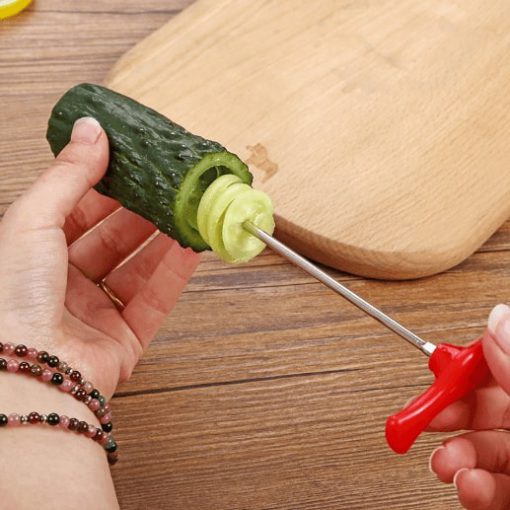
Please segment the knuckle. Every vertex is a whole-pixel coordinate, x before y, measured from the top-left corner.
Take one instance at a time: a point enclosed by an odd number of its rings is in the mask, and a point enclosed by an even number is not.
[[[2,222],[3,229],[30,228],[33,222],[32,205],[30,199],[26,193],[17,198],[7,209],[3,215]],[[42,211],[38,216],[39,222],[42,222],[46,216],[46,211]]]
[[[58,172],[64,174],[68,174],[72,172],[74,174],[79,174],[86,173],[86,165],[82,162],[78,160],[73,160],[68,159],[64,160],[57,160],[54,165],[53,170],[54,172]]]
[[[82,159],[78,150],[77,146],[71,143],[64,148],[58,155],[55,160],[55,164],[71,165],[74,166],[80,164]]]
[[[184,287],[188,280],[185,275],[181,274],[182,271],[179,270],[179,267],[176,267],[167,257],[163,257],[162,264],[166,271],[169,277],[172,281],[176,282],[179,287]]]
[[[2,224],[6,225],[4,224],[9,221],[10,221],[10,219],[15,217],[18,211],[21,206],[21,198],[17,198],[5,211],[1,217],[2,219]]]
[[[168,312],[168,302],[161,297],[151,286],[146,286],[142,291],[142,297],[145,304],[153,310],[162,314],[162,315],[166,315]]]
[[[510,401],[506,404],[502,417],[502,426],[506,428],[510,428]]]
[[[149,279],[154,271],[154,267],[150,260],[146,259],[143,259],[136,262],[134,267],[134,271],[137,276],[143,281],[145,281]]]
[[[66,221],[70,227],[79,232],[85,232],[88,228],[89,224],[88,222],[86,213],[78,206],[67,216]]]
[[[118,258],[122,257],[124,253],[127,253],[127,247],[123,238],[121,231],[115,228],[110,225],[100,225],[98,228],[98,232],[99,240],[102,246],[107,252],[111,253]]]
[[[78,170],[82,169],[83,165],[81,162],[76,159],[70,159],[68,156],[56,159],[52,166],[52,173],[59,173],[66,174],[71,172],[75,172]],[[45,175],[42,176],[45,177]]]
[[[64,159],[62,160],[56,160],[49,172],[43,174],[40,178],[42,183],[50,182],[56,178],[68,180],[71,179],[83,180],[86,187],[91,187],[93,183],[88,179],[88,168],[83,162]]]
[[[510,452],[508,447],[504,448],[497,449],[496,458],[496,471],[502,473],[508,473],[510,468]]]

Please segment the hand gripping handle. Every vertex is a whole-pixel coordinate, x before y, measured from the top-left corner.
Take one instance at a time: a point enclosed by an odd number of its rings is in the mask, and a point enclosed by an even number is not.
[[[405,408],[398,413],[388,418],[386,425],[386,436],[388,444],[396,453],[403,454],[407,452],[420,434],[429,424],[435,416],[452,403],[460,399],[480,385],[488,377],[489,369],[483,355],[481,339],[467,347],[460,347],[448,344],[441,344],[437,346],[429,360],[429,367],[435,375],[436,379],[432,386]]]

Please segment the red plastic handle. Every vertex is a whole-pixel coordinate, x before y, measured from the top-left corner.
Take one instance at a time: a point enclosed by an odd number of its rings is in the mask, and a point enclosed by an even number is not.
[[[435,416],[452,403],[460,399],[480,385],[488,376],[489,370],[483,355],[481,339],[467,347],[459,347],[448,344],[442,344],[438,345],[429,360],[429,367],[435,375],[436,379],[432,386],[415,400],[407,407],[398,413],[388,418],[386,425],[386,436],[389,446],[397,453],[403,454],[407,452],[420,434],[429,424]]]

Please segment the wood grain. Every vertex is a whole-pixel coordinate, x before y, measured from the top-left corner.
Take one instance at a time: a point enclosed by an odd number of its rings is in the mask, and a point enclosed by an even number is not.
[[[111,87],[149,105],[193,131],[218,140],[249,162],[256,175],[256,183],[274,199],[280,238],[309,257],[343,270],[371,277],[401,279],[433,274],[458,264],[485,242],[510,214],[510,147],[507,141],[510,128],[510,101],[506,86],[510,77],[510,9],[506,0],[493,1],[488,9],[486,0],[420,3],[391,0],[372,2],[286,0],[200,0],[130,51],[116,65],[106,81]]]
[[[453,489],[438,482],[427,470],[427,457],[442,438],[432,435],[424,436],[408,456],[398,457],[389,452],[383,438],[384,418],[431,382],[424,357],[279,257],[267,252],[247,266],[230,267],[208,254],[176,307],[129,382],[119,388],[114,404],[123,460],[112,470],[123,510],[235,510],[458,509]],[[30,10],[12,21],[0,24],[0,200],[2,210],[30,184],[51,159],[44,137],[46,119],[55,100],[67,87],[82,81],[100,82],[116,60],[130,47],[188,5],[188,1],[150,0],[143,3],[127,0],[68,2],[64,0],[36,0]],[[334,271],[335,276],[431,341],[469,342],[483,330],[488,311],[495,302],[510,301],[510,223],[506,223],[478,252],[452,271],[419,281],[378,282]]]

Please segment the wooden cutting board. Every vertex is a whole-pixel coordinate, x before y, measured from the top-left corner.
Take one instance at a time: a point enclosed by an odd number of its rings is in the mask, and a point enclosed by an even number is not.
[[[199,0],[122,57],[106,80],[107,85],[152,107],[196,133],[221,142],[247,162],[255,175],[255,184],[270,194],[275,204],[279,237],[307,256],[340,269],[370,277],[402,279],[429,275],[456,265],[479,247],[510,214],[510,5],[507,0],[433,0],[426,2],[386,0]]]

